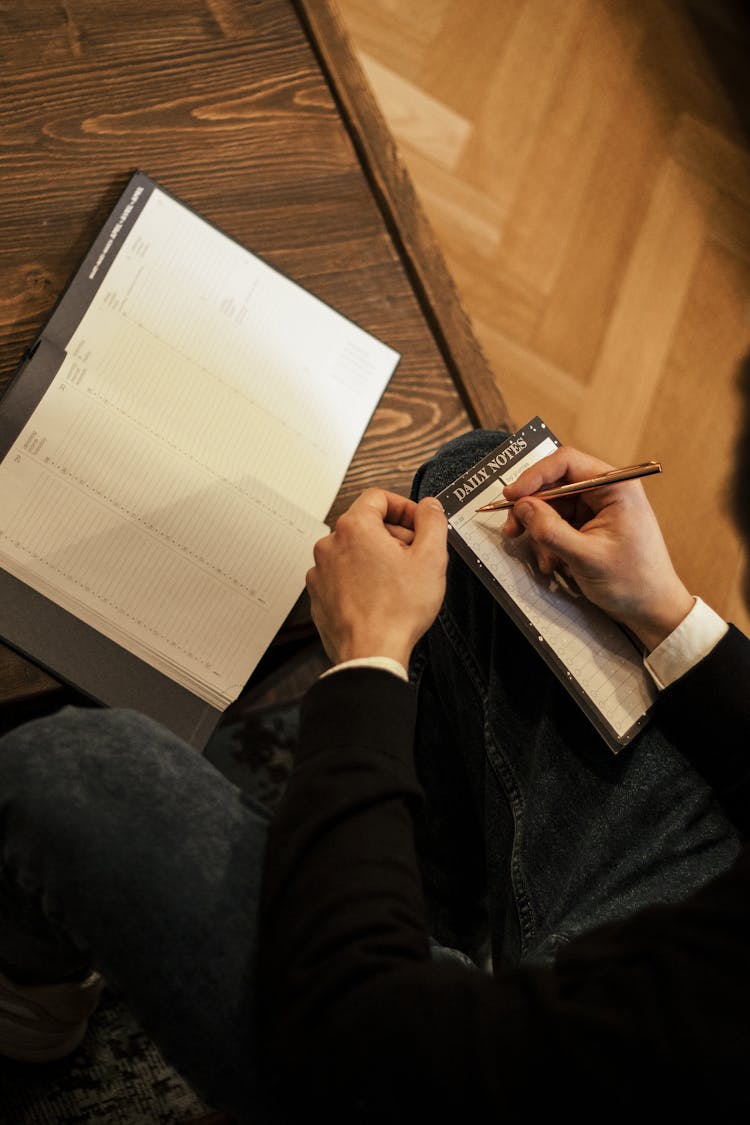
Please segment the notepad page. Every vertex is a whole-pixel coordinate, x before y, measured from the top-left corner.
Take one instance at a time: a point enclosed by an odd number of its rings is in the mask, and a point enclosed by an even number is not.
[[[256,481],[252,489],[225,479],[87,393],[86,384],[76,381],[74,360],[68,358],[0,468],[0,560],[5,569],[213,705],[222,708],[236,697],[301,591],[316,539],[327,532],[326,526]]]
[[[399,358],[398,354],[228,238],[178,202],[155,187],[135,225],[120,246],[96,296],[66,348],[75,362],[68,376],[90,396],[225,480],[259,480],[320,520],[326,516],[370,418]]]
[[[530,551],[503,540],[502,531],[508,512],[478,513],[477,507],[503,498],[502,489],[535,461],[555,451],[556,445],[549,437],[473,498],[449,520],[450,524],[518,606],[541,641],[547,644],[568,669],[567,678],[576,680],[592,704],[608,721],[619,737],[624,736],[655,700],[656,690],[634,646],[620,628],[606,615],[581,595],[567,590],[559,579],[548,579],[538,571]]]

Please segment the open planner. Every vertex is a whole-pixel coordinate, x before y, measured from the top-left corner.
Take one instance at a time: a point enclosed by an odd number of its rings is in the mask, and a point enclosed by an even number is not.
[[[324,522],[361,437],[398,361],[398,354],[253,255],[140,173],[135,173],[0,404],[0,634],[12,646],[102,703],[134,707],[158,719],[197,747],[202,747],[222,712],[236,698],[302,591],[314,542],[328,531]]]
[[[449,521],[449,541],[499,602],[588,716],[612,751],[616,753],[629,743],[647,722],[657,691],[644,666],[641,653],[631,636],[560,577],[551,579],[538,572],[532,555],[521,540],[505,542],[501,534],[508,512],[477,512],[478,507],[503,499],[503,489],[531,464],[554,451],[560,442],[538,416],[509,438],[438,495]]]

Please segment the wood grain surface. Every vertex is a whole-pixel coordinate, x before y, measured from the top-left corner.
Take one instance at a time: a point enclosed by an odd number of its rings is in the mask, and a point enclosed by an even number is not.
[[[442,443],[481,420],[460,384],[460,367],[468,368],[483,420],[505,421],[504,401],[491,379],[415,201],[404,176],[383,176],[377,165],[390,140],[377,110],[371,103],[361,115],[354,110],[366,90],[335,15],[326,3],[296,4],[288,0],[168,0],[127,9],[112,0],[26,0],[23,5],[0,5],[0,64],[4,76],[0,104],[0,273],[0,393],[5,390],[24,352],[34,341],[66,283],[135,168],[139,168],[252,251],[401,353],[402,360],[375,414],[332,511],[332,519],[369,483],[406,492],[415,469]],[[315,47],[310,7],[329,32],[325,53]]]

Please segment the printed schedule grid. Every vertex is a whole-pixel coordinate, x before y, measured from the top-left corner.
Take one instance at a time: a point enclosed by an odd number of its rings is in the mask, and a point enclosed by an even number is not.
[[[530,550],[523,540],[506,541],[501,534],[508,512],[477,512],[478,507],[502,498],[502,489],[535,461],[553,452],[558,443],[549,435],[484,486],[475,489],[460,509],[449,515],[450,541],[497,599],[511,611],[513,617],[592,720],[615,753],[630,740],[643,723],[656,697],[656,690],[643,665],[642,656],[625,632],[614,622],[559,576],[547,577],[540,573]]]
[[[227,479],[251,478],[286,496],[319,520],[324,519],[376,403],[396,365],[396,353],[282,275],[163,192],[153,188],[132,231],[124,238],[99,290],[67,344],[68,380],[79,382],[93,396]]]
[[[226,482],[216,480],[148,440],[135,461],[120,460],[115,418],[109,428],[100,421],[100,434],[108,443],[109,458],[93,459],[88,444],[70,444],[58,454],[52,441],[44,441],[40,455],[20,447],[4,468],[0,560],[6,569],[216,706],[238,693],[246,679],[248,636],[257,644],[269,644],[280,623],[275,607],[297,597],[299,574],[312,557],[312,545],[326,528],[258,484],[252,497]],[[43,412],[38,413],[35,432],[45,431]],[[248,550],[248,535],[252,537],[254,550]]]
[[[118,666],[122,658],[109,642],[170,681],[168,685],[136,669],[144,685],[139,704],[158,711],[175,684],[220,713],[236,698],[302,592],[315,541],[328,532],[324,521],[362,435],[399,359],[398,353],[301,288],[168,194],[142,173],[136,173],[29,355],[23,377],[40,389],[30,412],[17,420],[6,406],[0,458],[0,571],[21,583],[10,595],[30,611],[7,610],[6,634],[23,651],[37,648],[36,613],[56,646],[62,619],[47,602],[103,638],[84,638],[87,654],[56,650],[53,661],[64,662],[69,678],[100,699],[102,679],[96,667],[107,659],[112,672],[104,690],[119,693]]]

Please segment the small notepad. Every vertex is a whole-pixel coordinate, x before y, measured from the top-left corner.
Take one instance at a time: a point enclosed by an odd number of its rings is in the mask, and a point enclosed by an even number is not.
[[[541,575],[524,541],[505,541],[501,534],[508,512],[477,512],[478,507],[503,498],[502,490],[533,463],[553,452],[561,443],[538,416],[491,452],[438,495],[449,521],[449,542],[518,625],[589,718],[614,753],[627,746],[648,721],[657,691],[643,664],[642,654],[627,632],[560,578]]]

